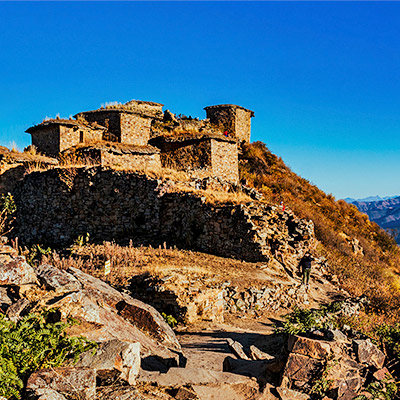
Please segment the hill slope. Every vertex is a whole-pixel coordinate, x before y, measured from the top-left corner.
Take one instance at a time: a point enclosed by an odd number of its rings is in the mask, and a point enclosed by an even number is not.
[[[317,250],[320,256],[325,256],[333,273],[337,274],[344,287],[355,295],[366,294],[372,301],[371,305],[375,309],[383,309],[388,313],[395,315],[400,303],[399,281],[398,276],[400,272],[400,251],[393,238],[391,237],[375,223],[370,221],[367,215],[360,212],[357,207],[342,200],[336,201],[333,195],[326,194],[308,181],[291,171],[280,158],[270,152],[263,142],[256,142],[243,146],[240,164],[240,174],[242,179],[246,179],[247,183],[263,193],[267,201],[278,203],[282,201],[296,213],[301,218],[311,219],[315,225],[315,234],[320,243]]]

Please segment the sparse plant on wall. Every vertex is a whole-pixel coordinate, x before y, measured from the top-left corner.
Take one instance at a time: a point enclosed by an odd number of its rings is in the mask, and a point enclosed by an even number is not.
[[[0,199],[0,235],[5,235],[12,230],[12,223],[14,219],[13,215],[16,211],[16,207],[13,196],[9,192],[7,195],[3,194]]]

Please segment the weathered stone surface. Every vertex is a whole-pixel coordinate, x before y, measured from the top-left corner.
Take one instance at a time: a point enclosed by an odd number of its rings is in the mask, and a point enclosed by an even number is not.
[[[77,279],[71,274],[65,271],[59,269],[47,264],[42,264],[36,269],[36,273],[40,281],[44,284],[47,289],[54,290],[58,294],[71,292],[81,290],[81,285]]]
[[[0,243],[0,254],[2,255],[6,254],[11,256],[12,257],[17,257],[18,255],[18,251],[12,247],[7,245],[1,245]]]
[[[298,381],[301,383],[295,383],[295,387],[300,387],[311,380],[312,378],[322,366],[321,362],[312,358],[308,357],[304,355],[296,354],[290,354],[287,361],[283,375],[283,377],[288,377],[292,381]]]
[[[278,393],[281,400],[310,400],[311,398],[307,394],[296,391],[291,389],[279,387],[277,387],[276,390]]]
[[[119,378],[125,380],[131,385],[135,384],[135,381],[140,369],[140,343],[132,343],[122,342],[118,340],[111,340],[101,344],[94,355],[91,350],[86,352],[81,355],[78,362],[73,366],[77,368],[82,367],[91,368],[97,370],[107,370],[111,371],[115,370],[120,371]]]
[[[392,376],[389,371],[386,367],[385,367],[376,371],[373,375],[373,376],[375,379],[380,381],[386,379],[392,379]]]
[[[365,381],[360,374],[363,368],[363,366],[350,359],[341,359],[340,361],[333,364],[328,370],[326,379],[332,381],[331,387],[332,391],[336,393],[338,399],[353,399]]]
[[[27,392],[30,393],[35,392],[39,389],[52,389],[58,392],[72,394],[83,400],[91,400],[95,398],[96,392],[96,378],[95,370],[82,368],[55,368],[53,369],[44,369],[37,371],[30,376],[27,383]]]
[[[26,262],[24,257],[14,257],[10,262],[0,264],[0,285],[20,285],[32,283],[36,282],[37,278],[35,273],[32,267]]]
[[[58,308],[63,317],[70,316],[82,322],[68,329],[68,333],[72,335],[82,335],[97,342],[103,342],[118,339],[125,342],[135,343],[139,342],[141,346],[141,356],[145,365],[151,357],[166,367],[179,365],[183,365],[185,360],[182,354],[180,345],[171,329],[157,311],[150,306],[119,292],[100,280],[95,278],[76,269],[69,269],[68,273],[79,282],[82,287],[79,291],[58,295],[55,291],[53,296],[46,296],[35,306],[35,310],[42,308]]]
[[[297,354],[301,354],[312,358],[319,359],[323,359],[327,357],[331,352],[331,348],[328,342],[317,340],[307,338],[299,336],[290,336],[288,342],[288,350],[293,353]]]
[[[375,345],[374,345],[370,339],[364,340],[355,340],[353,341],[358,360],[360,362],[368,365],[369,366],[373,366],[378,369],[382,368],[385,360],[385,356],[383,352]]]
[[[181,347],[173,331],[158,312],[152,307],[125,294],[119,292],[102,281],[71,267],[68,271],[78,279],[82,285],[84,293],[98,303],[106,305],[117,311],[119,316],[145,333],[150,334],[156,341],[177,351],[181,351]]]
[[[6,312],[7,317],[11,320],[11,321],[16,322],[26,313],[30,306],[30,302],[26,299],[22,298],[16,302],[9,307]]]
[[[246,354],[243,349],[243,347],[240,343],[228,338],[227,341],[227,343],[231,351],[239,358],[245,360],[249,360],[249,358]]]
[[[250,356],[253,360],[271,360],[275,359],[275,357],[267,353],[262,351],[255,346],[253,345],[251,345],[249,350]]]
[[[67,400],[65,396],[58,392],[52,389],[49,389],[41,388],[34,391],[29,394],[29,397],[36,400]]]
[[[326,335],[328,339],[339,342],[348,342],[349,340],[347,336],[341,331],[338,329],[327,330],[327,335]]]
[[[248,377],[231,373],[217,371],[201,368],[178,368],[172,367],[167,373],[151,372],[141,370],[138,378],[138,382],[144,382],[153,383],[162,386],[204,385],[213,384],[220,384],[224,383],[229,384],[233,384],[242,383],[251,385],[255,381]]]

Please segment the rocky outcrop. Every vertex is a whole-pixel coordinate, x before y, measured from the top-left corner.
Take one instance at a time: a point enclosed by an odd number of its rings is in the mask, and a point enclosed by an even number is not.
[[[140,368],[165,371],[172,367],[182,367],[186,362],[174,333],[161,316],[154,308],[144,303],[114,289],[102,281],[73,268],[66,270],[60,270],[50,265],[41,265],[34,269],[11,248],[0,244],[0,274],[3,278],[0,284],[1,306],[7,317],[15,321],[29,312],[38,312],[43,309],[57,309],[59,318],[73,318],[79,323],[68,328],[68,333],[73,336],[82,335],[100,344],[95,354],[91,351],[82,354],[77,363],[58,368],[37,371],[29,378],[27,386],[28,397],[34,399],[51,399],[56,400],[69,399],[72,395],[87,400],[95,398],[97,384],[106,385],[117,381],[125,381],[131,385],[135,384]]]

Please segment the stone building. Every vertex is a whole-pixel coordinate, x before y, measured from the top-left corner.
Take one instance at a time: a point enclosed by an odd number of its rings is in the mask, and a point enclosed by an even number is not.
[[[224,180],[232,182],[237,182],[239,178],[238,167],[238,152],[236,140],[221,134],[197,134],[183,133],[179,135],[162,135],[154,138],[149,142],[161,150],[161,163],[163,167],[186,171],[202,171],[207,175],[218,177]]]
[[[225,104],[206,107],[207,119],[201,120],[185,116],[177,117],[168,111],[162,112],[163,104],[147,101],[133,100],[124,104],[116,103],[107,105],[95,110],[82,112],[75,115],[74,119],[49,119],[26,130],[32,137],[32,143],[40,153],[53,157],[69,149],[96,160],[98,164],[130,169],[158,169],[164,167],[187,171],[202,171],[205,175],[219,178],[232,182],[238,182],[238,143],[250,141],[251,119],[255,113],[241,106]],[[113,142],[122,146],[106,145]]]
[[[26,130],[32,137],[32,143],[39,151],[39,152],[51,157],[57,157],[59,153],[67,149],[80,143],[85,143],[95,141],[103,140],[103,135],[106,129],[96,124],[90,124],[83,120],[62,119],[57,118],[55,119],[48,119],[37,125],[33,126]]]
[[[161,170],[160,151],[158,148],[149,145],[143,146],[130,145],[112,142],[100,142],[102,143],[87,144],[75,146],[65,151],[64,154],[74,154],[78,156],[80,160],[86,160],[92,164],[111,167],[115,169],[119,169],[129,171],[150,171],[157,172]]]
[[[133,100],[124,104],[119,104],[111,105],[92,111],[82,112],[74,116],[83,118],[89,122],[95,122],[107,128],[111,135],[114,141],[122,143],[142,146],[147,144],[150,138],[151,124],[153,120],[162,119],[163,115],[162,109],[163,104],[145,101]]]
[[[204,108],[209,119],[212,124],[219,126],[222,131],[227,131],[229,135],[237,139],[239,143],[244,142],[250,142],[251,126],[251,118],[254,117],[254,112],[241,106],[228,104],[209,106]]]

